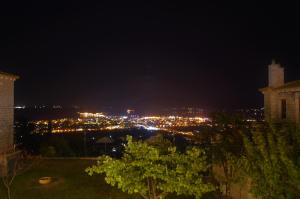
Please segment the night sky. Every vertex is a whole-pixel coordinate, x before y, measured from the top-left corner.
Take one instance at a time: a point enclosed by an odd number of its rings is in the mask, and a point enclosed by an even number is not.
[[[263,98],[258,89],[267,85],[267,66],[274,57],[286,68],[286,80],[300,79],[299,32],[299,13],[298,6],[290,4],[266,4],[251,2],[230,3],[190,4],[185,1],[175,2],[146,3],[142,1],[131,3],[127,1],[106,1],[110,3],[90,3],[75,0],[70,2],[38,1],[34,2],[24,1],[10,1],[0,5],[1,40],[0,51],[0,70],[18,74],[21,78],[16,83],[16,104],[23,105],[45,104],[76,105],[91,108],[111,107],[118,109],[134,108],[140,110],[159,110],[165,107],[175,107],[190,106],[206,108],[241,108],[262,106]]]

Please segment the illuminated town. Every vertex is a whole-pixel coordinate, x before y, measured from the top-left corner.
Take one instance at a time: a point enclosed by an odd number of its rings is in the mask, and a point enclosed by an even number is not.
[[[106,115],[103,113],[96,113],[80,112],[78,118],[68,118],[49,120],[43,120],[33,121],[32,123],[35,127],[34,134],[57,133],[55,134],[64,133],[87,132],[96,132],[116,130],[121,130],[128,129],[139,128],[151,131],[162,131],[169,132],[177,134],[192,135],[192,132],[184,132],[177,129],[183,127],[194,127],[202,125],[207,122],[209,122],[209,118],[203,117],[193,117],[171,116],[146,116],[140,117],[136,115],[120,116],[114,116]]]

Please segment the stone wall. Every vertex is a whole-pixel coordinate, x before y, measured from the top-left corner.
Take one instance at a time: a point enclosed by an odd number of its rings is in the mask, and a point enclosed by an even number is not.
[[[279,99],[278,95],[275,91],[271,90],[268,90],[263,92],[264,96],[264,111],[265,119],[268,121],[276,121],[280,119],[280,112],[279,114],[280,107],[278,107],[278,103]]]
[[[0,74],[0,152],[9,148],[13,147],[13,129],[14,111],[13,106],[14,108],[14,82],[15,78],[5,75]]]

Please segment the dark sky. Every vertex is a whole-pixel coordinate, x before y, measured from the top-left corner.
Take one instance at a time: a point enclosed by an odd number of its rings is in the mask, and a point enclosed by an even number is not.
[[[226,108],[257,107],[262,105],[262,96],[257,89],[265,86],[267,81],[267,66],[273,57],[285,66],[287,80],[300,79],[299,36],[299,14],[298,7],[292,4],[260,3],[241,1],[233,4],[227,3],[192,4],[185,1],[175,2],[146,3],[142,1],[131,3],[127,1],[106,1],[110,3],[89,3],[74,0],[69,2],[23,1],[9,1],[0,5],[1,40],[0,51],[0,70],[17,73],[22,78],[16,82],[16,104],[50,104],[77,105],[87,107],[97,107],[132,108],[148,110],[158,110],[163,107],[196,106],[206,108]]]

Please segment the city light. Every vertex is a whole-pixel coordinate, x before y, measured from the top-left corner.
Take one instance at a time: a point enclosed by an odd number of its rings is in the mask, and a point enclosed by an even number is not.
[[[79,118],[66,118],[51,120],[41,120],[32,122],[35,127],[34,133],[38,134],[51,133],[69,133],[92,132],[96,132],[118,130],[130,129],[137,128],[141,128],[150,131],[162,131],[175,133],[183,135],[192,135],[192,132],[181,131],[176,128],[183,127],[196,127],[201,125],[204,123],[209,121],[209,119],[204,117],[186,117],[170,115],[171,116],[148,116],[140,117],[114,116],[106,115],[102,113],[79,112]]]

